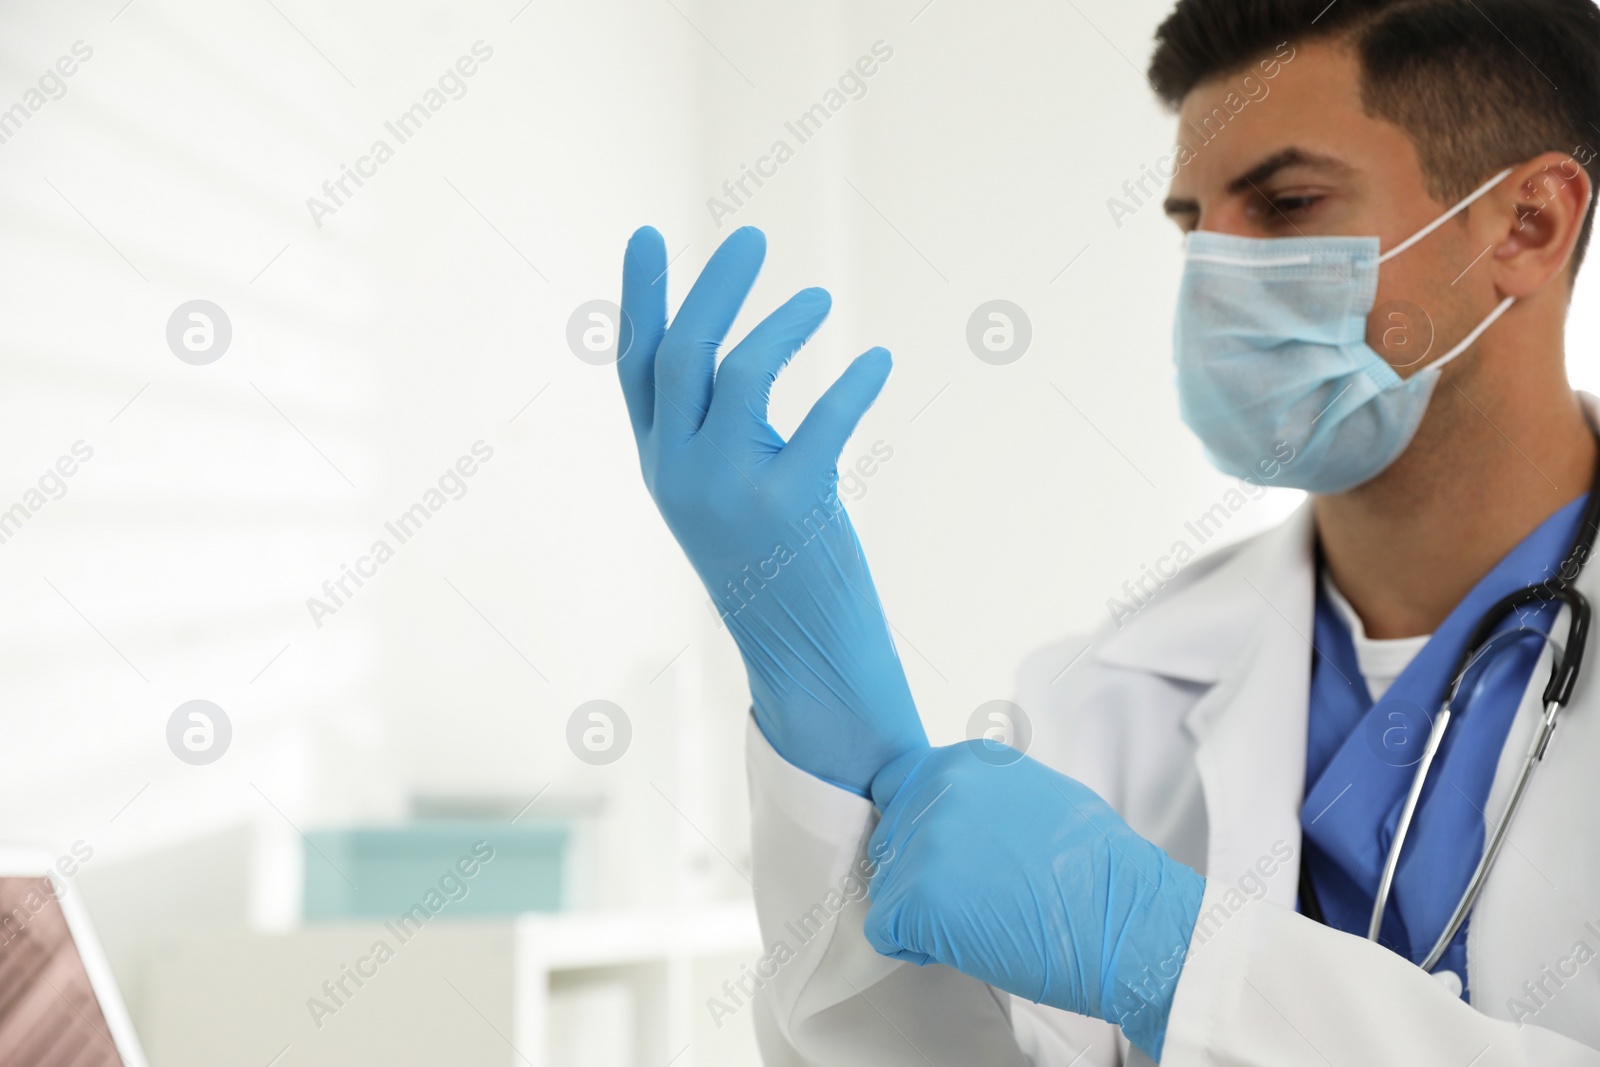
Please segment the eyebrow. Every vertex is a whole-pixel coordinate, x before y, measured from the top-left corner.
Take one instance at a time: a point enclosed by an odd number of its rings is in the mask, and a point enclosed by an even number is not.
[[[1279,171],[1294,166],[1303,166],[1338,173],[1345,173],[1351,170],[1348,164],[1334,157],[1311,152],[1292,146],[1274,153],[1228,183],[1226,190],[1230,195],[1237,195],[1266,181]],[[1192,199],[1169,198],[1163,203],[1164,211],[1169,215],[1198,213],[1199,203]]]

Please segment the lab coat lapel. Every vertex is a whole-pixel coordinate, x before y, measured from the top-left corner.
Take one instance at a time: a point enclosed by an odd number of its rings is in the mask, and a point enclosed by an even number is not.
[[[1102,662],[1211,685],[1183,718],[1183,728],[1192,740],[1208,817],[1206,876],[1234,886],[1251,871],[1267,884],[1266,898],[1291,908],[1296,903],[1299,840],[1299,811],[1303,797],[1315,580],[1312,515],[1309,502],[1280,526],[1253,539],[1188,587],[1150,605],[1138,620],[1106,642],[1098,657]],[[1254,879],[1240,888],[1249,894]]]
[[[1193,737],[1208,816],[1207,876],[1236,886],[1251,870],[1266,882],[1268,899],[1292,908],[1296,901],[1300,834],[1299,813],[1303,797],[1315,588],[1311,514],[1309,504],[1278,530],[1257,542],[1240,560],[1236,580],[1258,603],[1259,620],[1237,657],[1216,685],[1193,708],[1183,723]],[[1291,866],[1281,859],[1290,850],[1297,859]]]

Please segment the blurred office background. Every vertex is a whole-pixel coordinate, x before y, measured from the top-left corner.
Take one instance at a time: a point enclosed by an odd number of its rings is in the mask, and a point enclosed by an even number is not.
[[[781,5],[709,0],[421,2],[98,0],[0,9],[0,108],[22,103],[1,146],[0,510],[22,505],[0,544],[0,840],[92,852],[71,881],[95,918],[154,1064],[387,1062],[733,1064],[754,1060],[749,1010],[714,1018],[705,1003],[760,954],[749,907],[744,680],[736,655],[643,489],[613,369],[578,358],[567,339],[575,310],[616,296],[625,238],[646,221],[666,234],[676,302],[722,235],[747,222],[767,231],[770,262],[735,333],[805,284],[833,291],[834,316],[780,382],[773,415],[786,431],[855,353],[881,342],[897,368],[844,458],[892,448],[850,503],[934,741],[958,740],[979,704],[1010,695],[1016,664],[1032,648],[1105,621],[1108,604],[1229,492],[1178,420],[1168,348],[1180,239],[1153,201],[1116,220],[1107,205],[1167,152],[1173,132],[1140,73],[1167,1],[988,4],[966,0]],[[415,941],[331,1017],[306,1004],[363,951],[396,900],[419,899],[476,839],[497,853]],[[1032,333],[1021,359],[986,362],[968,345],[968,319],[993,299],[1022,308]],[[222,357],[197,365],[174,355],[167,323],[194,299],[220,307],[232,331]],[[211,763],[180,760],[168,737],[175,709],[199,699],[221,709],[232,737]],[[1600,386],[1600,278],[1591,269],[1574,300],[1571,370],[1579,385]],[[618,759],[587,762],[568,739],[575,711],[608,700]],[[1272,492],[1232,513],[1212,545],[1254,533],[1297,505],[1297,494]],[[725,192],[782,139],[794,153],[737,203]],[[404,544],[385,528],[433,490],[443,503]],[[394,151],[333,200],[325,190],[383,139]],[[387,127],[433,90],[441,105],[402,142]],[[786,125],[829,100],[840,106],[802,143]],[[323,588],[359,565],[368,576],[332,600]],[[28,96],[65,55],[75,71]],[[361,563],[381,538],[394,558]]]

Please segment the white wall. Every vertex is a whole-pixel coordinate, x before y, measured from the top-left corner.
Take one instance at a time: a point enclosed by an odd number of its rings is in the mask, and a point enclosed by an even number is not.
[[[638,1],[211,5],[192,0],[97,0],[0,13],[0,108],[80,39],[95,54],[0,152],[0,281],[8,311],[0,358],[0,508],[11,506],[78,439],[95,455],[0,551],[0,837],[94,844],[100,864],[244,821],[275,830],[402,815],[412,793],[541,798],[539,811],[601,805],[594,906],[744,895],[743,671],[643,490],[612,370],[582,364],[565,347],[566,318],[581,301],[615,295],[626,234],[648,221],[667,234],[676,300],[724,233],[747,222],[767,230],[770,262],[736,333],[803,284],[828,285],[836,313],[779,385],[774,418],[786,430],[849,359],[875,342],[893,349],[897,371],[846,456],[885,440],[895,452],[853,509],[934,740],[955,740],[973,707],[1009,693],[1016,662],[1033,647],[1104,620],[1106,604],[1227,489],[1177,419],[1168,342],[1180,244],[1153,204],[1116,227],[1105,201],[1165,150],[1171,131],[1139,73],[1167,1],[985,4],[972,0],[817,6]],[[314,626],[305,603],[480,438],[495,458],[337,614]],[[304,203],[480,39],[494,58],[338,212],[316,227]],[[880,40],[894,51],[866,86],[731,219],[714,220],[705,203]],[[597,696],[621,703],[634,722],[634,749],[610,768],[580,764],[563,741],[570,711]],[[233,719],[234,747],[209,768],[180,764],[163,737],[171,710],[197,696],[218,702]],[[164,344],[167,316],[194,296],[217,301],[233,320],[233,348],[209,367],[182,364]],[[964,342],[971,310],[997,296],[1021,304],[1034,324],[1032,350],[1009,367],[980,363]],[[1590,268],[1575,298],[1571,365],[1577,383],[1600,390],[1600,274]],[[1235,518],[1228,540],[1267,525],[1296,502],[1276,493]]]

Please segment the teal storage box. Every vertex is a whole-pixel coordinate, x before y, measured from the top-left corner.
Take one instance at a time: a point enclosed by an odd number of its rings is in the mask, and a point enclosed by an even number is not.
[[[420,906],[430,918],[501,917],[529,911],[555,912],[563,907],[563,886],[570,829],[566,824],[549,822],[512,825],[503,820],[441,819],[395,825],[316,830],[305,835],[303,918],[308,921],[396,919]]]

